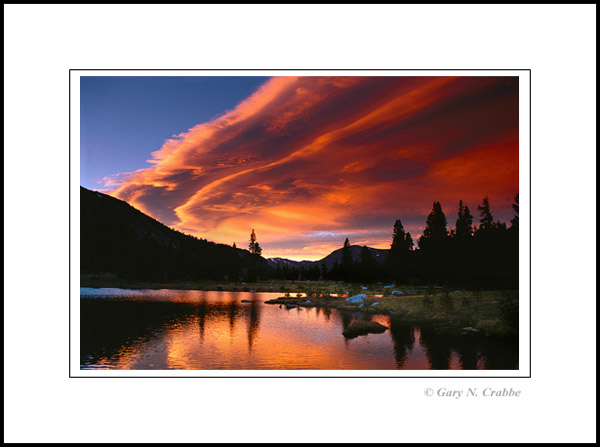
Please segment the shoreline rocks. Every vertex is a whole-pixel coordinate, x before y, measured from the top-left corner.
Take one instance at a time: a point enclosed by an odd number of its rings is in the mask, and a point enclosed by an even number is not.
[[[358,294],[351,297],[345,299],[345,302],[350,303],[362,304],[368,299],[366,294]]]

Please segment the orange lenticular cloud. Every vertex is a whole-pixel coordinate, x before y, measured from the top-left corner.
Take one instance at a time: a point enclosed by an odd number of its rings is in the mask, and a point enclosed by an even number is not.
[[[297,259],[319,259],[341,245],[347,236],[351,242],[384,248],[389,245],[393,223],[399,217],[414,236],[420,234],[433,200],[441,201],[450,225],[454,223],[458,200],[463,200],[473,211],[484,196],[489,195],[494,215],[506,221],[512,217],[511,202],[518,189],[518,77],[334,77],[308,76],[304,77],[274,77],[236,107],[169,140],[151,156],[150,167],[126,175],[119,174],[106,180],[114,195],[178,230],[214,241],[245,247],[251,229],[255,228],[264,256]]]

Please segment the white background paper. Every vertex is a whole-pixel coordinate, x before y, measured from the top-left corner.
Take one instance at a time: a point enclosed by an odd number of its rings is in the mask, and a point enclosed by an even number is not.
[[[5,442],[525,442],[595,442],[595,343],[596,89],[595,6],[348,5],[280,6],[252,5],[213,6],[119,5],[5,5],[5,17],[5,359]],[[532,69],[532,379],[120,379],[73,379],[68,377],[68,167],[68,70],[75,68],[231,68],[456,69],[475,68]],[[424,396],[426,389],[511,388],[521,390],[520,398],[459,399]]]

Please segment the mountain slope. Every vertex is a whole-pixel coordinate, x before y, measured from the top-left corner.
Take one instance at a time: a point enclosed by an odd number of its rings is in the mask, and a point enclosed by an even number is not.
[[[341,264],[342,260],[342,256],[343,248],[334,251],[320,261],[316,261],[320,264],[325,263],[328,269],[331,269],[335,262]],[[380,263],[384,263],[388,255],[389,250],[385,249],[377,249],[368,247],[374,259]],[[354,245],[350,246],[351,253],[353,260],[358,261],[360,258],[360,252],[363,246]]]
[[[253,279],[258,275],[265,275],[269,269],[267,261],[260,256],[222,244],[217,244],[175,231],[141,212],[125,202],[110,196],[81,187],[80,192],[81,208],[80,212],[81,226],[80,230],[81,246],[81,273],[111,272],[126,277],[153,280],[192,279]]]

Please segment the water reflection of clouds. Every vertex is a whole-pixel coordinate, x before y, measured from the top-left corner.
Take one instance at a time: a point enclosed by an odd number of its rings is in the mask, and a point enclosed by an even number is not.
[[[99,299],[98,290],[89,294],[96,299],[82,299],[82,322],[90,327],[82,336],[82,367],[114,369],[313,369],[318,370],[353,369],[357,370],[380,369],[482,369],[487,368],[512,369],[502,357],[491,361],[481,352],[485,349],[468,338],[457,339],[439,335],[427,327],[420,328],[383,315],[376,315],[371,318],[389,328],[386,332],[347,340],[340,334],[356,317],[350,313],[322,308],[281,309],[262,303],[278,294],[230,292],[172,291],[159,290],[142,293],[115,289],[109,299]],[[89,291],[81,289],[84,296]]]

